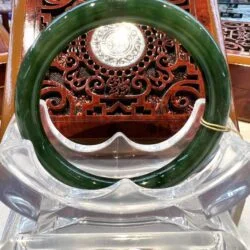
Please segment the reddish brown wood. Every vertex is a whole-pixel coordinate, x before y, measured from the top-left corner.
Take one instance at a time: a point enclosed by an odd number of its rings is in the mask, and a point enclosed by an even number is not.
[[[146,26],[141,26],[147,42],[147,49],[140,61],[128,67],[122,68],[113,68],[100,64],[90,52],[87,40],[89,34],[85,34],[71,43],[68,48],[55,59],[48,73],[41,92],[42,98],[46,100],[52,119],[61,132],[68,137],[84,137],[80,134],[87,136],[89,130],[93,127],[102,127],[96,136],[105,138],[104,127],[110,126],[108,137],[118,130],[134,138],[134,132],[139,131],[143,121],[152,126],[151,133],[137,133],[138,137],[163,137],[169,136],[181,127],[191,113],[195,100],[204,96],[204,85],[201,73],[192,62],[188,54],[179,43],[169,38],[164,34]],[[167,121],[175,122],[176,129],[169,132],[171,126]],[[164,130],[166,127],[165,132],[156,134],[152,131]],[[74,129],[69,125],[70,121],[74,122]],[[65,118],[69,123],[64,124]],[[117,126],[112,126],[113,122]],[[127,126],[130,122],[131,127]]]
[[[250,61],[250,23],[241,22],[237,21],[222,21],[223,32],[225,41],[225,45],[230,65],[230,70],[232,79],[232,83],[234,92],[234,98],[236,113],[239,120],[250,121],[250,113],[249,109],[250,97],[250,81],[249,83],[250,75],[250,67],[249,69]]]
[[[249,99],[250,94],[250,90],[243,89],[237,88],[233,88],[235,100],[236,110],[236,112],[238,119],[246,122],[250,122],[250,97]]]
[[[1,121],[1,116],[2,114],[1,109],[3,101],[3,97],[4,87],[5,77],[6,65],[4,64],[0,64],[0,119]]]
[[[85,34],[71,43],[66,50],[55,59],[45,78],[41,95],[47,102],[52,120],[58,129],[65,135],[73,139],[78,139],[86,136],[88,141],[103,140],[117,131],[123,131],[130,137],[139,141],[143,140],[161,140],[174,134],[182,127],[188,118],[194,102],[198,97],[204,96],[202,75],[194,64],[185,50],[177,41],[169,39],[167,35],[157,31],[156,34],[163,34],[153,43],[167,43],[167,49],[162,45],[158,46],[158,51],[153,51],[153,55],[144,55],[143,60],[144,65],[140,66],[140,62],[121,71],[115,69],[110,76],[110,70],[93,59],[94,64],[90,65],[84,58],[86,48]],[[24,32],[23,42],[21,47],[23,55],[40,31],[46,27],[55,17],[83,1],[84,0],[16,0],[20,9],[18,15],[23,12],[25,20],[23,28],[18,28]],[[205,25],[215,38],[220,43],[219,21],[217,19],[217,6],[214,0],[170,0],[195,16]],[[13,105],[10,98],[5,100],[6,109],[4,116],[9,117],[4,120],[4,127],[6,127]],[[70,72],[70,66],[64,62],[74,56],[74,72]],[[106,86],[105,90],[95,87],[94,82],[101,83],[104,79]],[[81,76],[85,78],[87,93],[80,90],[84,84],[80,80]],[[142,89],[132,86],[132,81],[135,85],[140,81],[146,88]],[[84,67],[92,73],[85,75]],[[8,97],[13,95],[8,87]],[[13,29],[21,23],[16,21]],[[13,86],[15,74],[10,82]],[[79,51],[72,54],[72,49]],[[19,2],[25,2],[24,7]],[[160,91],[167,91],[165,95]],[[155,39],[155,36],[146,38]],[[85,42],[84,46],[78,44]],[[87,53],[90,58],[92,53]],[[14,46],[16,50],[21,48]],[[83,53],[77,54],[83,49]],[[131,83],[128,87],[128,79]],[[163,69],[161,63],[165,64]]]
[[[232,77],[233,85],[234,88],[238,88],[243,89],[250,90],[250,80],[249,82],[250,76],[250,72],[248,68],[247,67],[243,67],[240,65],[230,65],[231,77]]]
[[[205,96],[202,74],[192,62],[190,56],[179,43],[164,33],[144,25],[138,25],[143,33],[147,47],[142,58],[137,62],[127,67],[114,68],[103,65],[93,54],[89,45],[91,38],[92,32],[85,34],[70,43],[66,50],[55,59],[44,81],[41,96],[46,102],[52,119],[57,128],[66,136],[73,139],[78,138],[99,138],[106,139],[118,131],[124,132],[128,136],[138,141],[155,138],[161,140],[175,134],[184,124],[192,110],[195,100]],[[41,5],[40,23],[39,27],[43,30],[57,14],[81,2],[63,1],[53,5],[48,0]],[[194,12],[187,0],[173,2],[188,11]]]
[[[249,67],[241,65],[230,65],[230,70],[232,79],[234,95],[235,105],[236,109],[236,113],[238,117],[238,119],[245,121],[250,122],[250,80],[249,82],[250,76],[250,72]]]
[[[222,21],[222,25],[225,42],[225,46],[226,48],[228,53],[236,54],[241,55],[246,55],[250,56],[250,23],[226,21]]]
[[[4,27],[0,25],[0,121],[1,119],[2,112],[3,98],[4,86],[5,80],[5,76],[6,66],[8,54],[8,50],[9,36],[7,32]]]
[[[26,0],[12,0],[13,4],[13,8],[12,21],[10,41],[8,62],[8,66],[6,70],[6,80],[5,84],[3,100],[3,104],[1,108],[2,112],[2,116],[0,132],[0,141],[14,113],[14,99],[16,83],[17,77],[22,59],[23,53],[25,53],[26,49],[29,45],[28,41],[33,42],[35,36],[32,36],[32,32],[34,29],[34,17],[33,19],[25,12],[28,8]],[[30,34],[30,38],[28,40],[28,33]],[[26,28],[26,32],[24,32],[24,28]],[[28,27],[32,27],[28,30]]]
[[[7,32],[4,27],[0,24],[0,64],[5,63],[6,63],[7,60],[2,58],[8,53],[9,43],[9,36]]]

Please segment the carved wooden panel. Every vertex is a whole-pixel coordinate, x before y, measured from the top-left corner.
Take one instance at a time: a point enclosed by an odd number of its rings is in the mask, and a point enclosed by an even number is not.
[[[59,54],[52,64],[44,82],[42,92],[42,97],[46,100],[51,114],[76,115],[85,118],[100,115],[104,118],[117,119],[116,115],[122,115],[123,120],[128,118],[124,115],[129,115],[129,119],[138,119],[137,115],[144,116],[152,116],[153,119],[158,116],[184,114],[190,114],[195,100],[204,95],[203,82],[201,73],[192,61],[189,55],[181,45],[176,41],[170,38],[165,34],[147,26],[142,25],[138,26],[143,33],[146,41],[146,48],[141,59],[135,63],[126,67],[113,68],[99,62],[90,50],[88,41],[91,36],[91,32],[84,34],[72,42],[65,51]]]
[[[197,99],[204,96],[204,85],[202,74],[192,60],[190,56],[180,43],[166,34],[151,27],[141,24],[137,26],[144,39],[145,47],[139,59],[127,65],[115,65],[101,62],[90,44],[93,37],[94,31],[89,32],[72,41],[66,49],[55,58],[47,74],[42,87],[41,96],[46,102],[52,119],[57,128],[66,136],[72,138],[91,137],[106,138],[113,135],[116,131],[121,131],[130,137],[138,141],[143,138],[148,141],[166,138],[177,132],[184,124],[188,118]],[[40,30],[44,28],[51,22],[53,18],[83,1],[74,1],[70,0],[56,1],[43,0],[38,17]],[[190,12],[190,5],[188,0],[174,0],[170,1]],[[104,34],[110,32],[105,30]],[[98,126],[99,130],[94,130]]]
[[[228,51],[231,52],[242,54],[246,54],[250,55],[250,23],[238,22],[226,21],[222,21],[223,35],[224,33],[225,42],[225,46]]]
[[[184,125],[190,114],[190,110],[195,99],[194,95],[189,95],[185,102],[184,92],[180,92],[172,96],[178,96],[177,100],[181,105],[183,109],[178,109],[174,100],[172,104],[166,108],[161,105],[157,112],[150,106],[150,112],[156,112],[155,116],[148,113],[148,104],[146,113],[137,108],[137,120],[129,119],[132,115],[123,115],[120,108],[118,114],[109,115],[106,120],[100,115],[95,115],[96,111],[91,115],[84,116],[78,104],[73,115],[69,115],[68,109],[64,108],[56,112],[54,108],[57,103],[62,103],[66,99],[60,100],[60,95],[47,92],[44,97],[47,101],[49,106],[50,100],[53,109],[50,109],[51,118],[57,128],[65,135],[72,139],[87,137],[91,140],[95,138],[98,140],[106,138],[112,135],[117,131],[123,131],[131,138],[135,138],[142,139],[153,142],[157,140],[161,140],[174,134]],[[14,8],[12,29],[13,39],[11,47],[10,60],[6,82],[8,91],[5,92],[2,126],[0,133],[2,135],[10,120],[14,110],[14,100],[15,84],[19,66],[22,58],[41,30],[51,22],[51,20],[66,10],[80,3],[82,1],[72,0],[17,0]],[[178,5],[195,16],[211,33],[217,41],[223,47],[222,42],[216,0],[171,0],[174,4]],[[187,58],[185,62],[187,66],[187,70],[178,63],[172,65],[178,69],[170,74],[181,76],[185,80],[194,81],[194,85],[182,86],[178,89],[191,89],[196,93],[202,94],[202,90],[203,86],[200,85],[200,75],[195,75],[197,70],[191,58]],[[119,87],[120,98],[122,102],[129,106],[127,99],[129,95],[138,95],[138,92],[127,88],[124,94],[123,89]],[[63,72],[53,65],[49,70],[45,80],[49,80],[49,76],[57,74],[56,78],[60,77],[59,82],[61,84]],[[71,92],[72,99],[79,98],[79,94],[74,92],[68,83],[59,86]],[[174,91],[177,77],[176,77],[164,91]],[[179,47],[186,54],[186,50],[179,45],[177,41],[173,41],[176,52]],[[158,96],[157,101],[151,101],[151,105],[158,102],[160,97],[159,90],[156,94],[151,91],[151,95],[154,94]],[[140,59],[133,61],[135,64],[139,64],[145,54],[142,54]],[[169,58],[174,55],[174,48],[167,47],[171,52]],[[76,59],[82,67],[84,63],[80,57]],[[95,73],[97,71],[91,71],[88,65],[84,65],[88,72]],[[139,73],[146,75],[147,70],[147,66]],[[110,101],[105,100],[101,100],[102,103],[111,105]],[[191,102],[191,106],[183,107],[184,103],[188,104],[187,100]],[[171,71],[171,66],[168,61],[167,72]],[[95,62],[103,67],[99,60],[95,60]],[[50,87],[43,84],[43,90]],[[132,81],[132,72],[128,77]],[[156,58],[148,58],[154,62]],[[178,51],[175,57],[179,59]],[[151,98],[145,98],[147,103]],[[163,113],[159,116],[159,109]],[[101,78],[107,76],[100,74]],[[99,93],[96,98],[101,98]],[[112,83],[113,89],[117,89]],[[62,52],[67,55],[67,51]]]
[[[38,6],[38,10],[40,13],[39,12],[38,17],[40,24],[40,29],[42,29],[48,25],[52,20],[52,19],[61,14],[65,11],[77,5],[86,1],[88,0],[39,0]],[[191,9],[190,3],[189,1],[191,0],[168,0],[171,2],[188,11],[192,10]]]

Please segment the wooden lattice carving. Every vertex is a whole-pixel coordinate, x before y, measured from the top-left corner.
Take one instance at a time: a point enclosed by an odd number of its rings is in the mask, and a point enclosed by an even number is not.
[[[131,115],[134,119],[138,115],[148,115],[181,114],[190,113],[195,100],[201,96],[203,92],[201,73],[191,61],[190,57],[183,47],[177,42],[169,37],[165,34],[147,26],[140,25],[147,41],[147,49],[140,61],[125,68],[116,68],[108,67],[99,63],[95,59],[88,51],[86,41],[87,33],[71,42],[68,48],[55,59],[47,76],[42,91],[42,97],[48,100],[48,103],[51,114],[55,115],[61,112],[68,115],[88,116],[92,114],[106,116],[118,114]],[[50,91],[55,93],[60,90],[62,97],[62,91],[66,92],[68,100],[64,99],[63,106],[61,100],[62,99],[48,95]]]
[[[40,26],[40,30],[44,29],[55,17],[61,14],[67,10],[72,8],[76,6],[81,3],[88,1],[89,0],[41,0],[41,5],[37,7],[39,12],[38,18],[40,18],[39,22]],[[170,2],[184,9],[189,12],[190,10],[190,5],[189,0],[167,0]]]
[[[122,67],[113,67],[103,63],[96,57],[91,48],[90,43],[94,30],[84,34],[70,43],[67,48],[56,57],[47,73],[43,83],[41,94],[42,99],[46,100],[52,120],[58,129],[65,135],[71,138],[79,137],[98,138],[106,138],[118,131],[122,131],[130,137],[135,139],[146,138],[150,141],[165,138],[174,134],[184,125],[190,114],[195,101],[199,98],[204,97],[204,83],[202,74],[194,63],[191,57],[179,42],[160,31],[142,24],[136,25],[143,35],[146,46],[140,58],[133,63]],[[51,22],[54,17],[84,1],[63,0],[59,1],[51,0],[43,0],[40,7],[39,26],[41,30]],[[172,0],[170,1],[190,12],[190,5],[188,0]]]
[[[243,54],[250,54],[250,23],[238,22],[223,21],[222,24],[224,37],[225,39],[225,46],[227,50],[232,51],[236,53]]]

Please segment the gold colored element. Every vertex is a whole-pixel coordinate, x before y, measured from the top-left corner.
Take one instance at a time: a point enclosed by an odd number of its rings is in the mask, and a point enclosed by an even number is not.
[[[205,127],[214,131],[221,132],[233,132],[237,134],[243,139],[243,137],[240,133],[239,131],[229,127],[217,124],[215,124],[205,121],[202,117],[200,122],[201,124],[201,125]]]

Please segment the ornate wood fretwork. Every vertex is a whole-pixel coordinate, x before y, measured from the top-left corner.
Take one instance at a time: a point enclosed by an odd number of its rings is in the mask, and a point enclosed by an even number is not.
[[[223,21],[222,24],[224,37],[225,39],[225,46],[227,50],[241,53],[250,55],[250,23],[239,22]]]
[[[81,3],[88,1],[88,0],[39,0],[41,1],[41,5],[40,6],[38,5],[39,18],[40,28],[41,29],[45,28],[55,17],[61,14],[65,11],[71,8],[76,6]],[[191,9],[190,5],[189,0],[167,0],[170,2],[186,10],[186,11],[190,11]]]
[[[136,135],[130,133],[131,128],[138,129],[138,124],[142,127],[141,122],[150,123],[149,127],[145,124],[145,130],[150,129],[152,138],[165,137],[171,136],[180,129],[188,118],[197,99],[204,96],[204,84],[202,75],[190,56],[180,43],[166,34],[153,28],[142,24],[137,26],[144,36],[146,48],[139,60],[132,64],[125,67],[114,68],[99,62],[89,46],[93,31],[84,34],[70,43],[68,47],[55,58],[44,80],[41,95],[46,102],[52,119],[57,128],[68,137],[80,137],[86,133],[91,137],[91,129],[102,124],[104,133],[97,132],[97,137],[107,137],[119,130],[132,137],[145,137],[145,133],[135,133]],[[44,29],[56,16],[84,1],[63,0],[59,1],[49,0],[43,0],[38,17],[40,29]],[[190,5],[188,0],[172,0],[170,1],[190,12]],[[112,128],[108,129],[105,124]]]
[[[169,38],[166,34],[144,25],[139,25],[140,28],[143,32],[147,42],[146,46],[147,48],[141,60],[136,63],[124,68],[114,68],[103,65],[98,62],[93,55],[89,52],[87,38],[90,34],[85,34],[73,41],[64,52],[60,53],[53,63],[45,79],[42,91],[42,97],[47,100],[50,112],[54,115],[58,114],[83,116],[102,115],[105,119],[109,116],[122,115],[128,115],[133,119],[138,119],[138,115],[150,115],[157,116],[179,114],[190,114],[195,100],[204,95],[202,76],[190,57],[183,47],[176,41]]]

